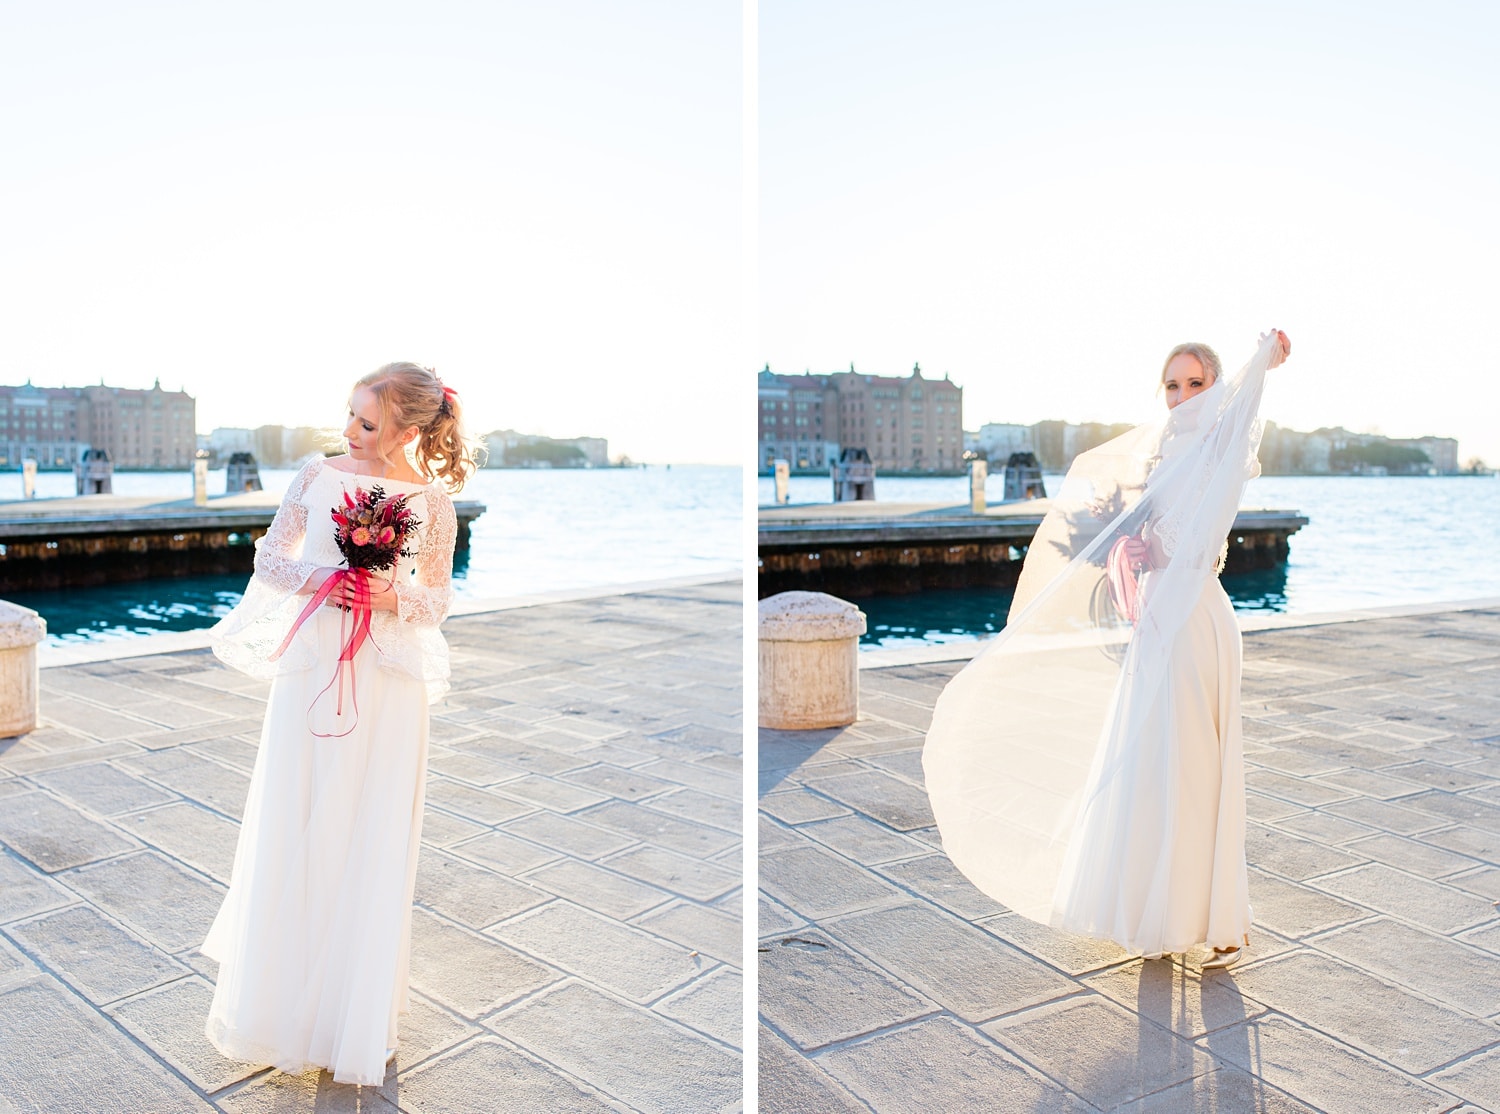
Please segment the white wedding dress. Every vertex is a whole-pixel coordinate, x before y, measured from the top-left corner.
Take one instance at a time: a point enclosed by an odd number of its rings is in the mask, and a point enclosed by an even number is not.
[[[1215,571],[1247,480],[1258,473],[1259,402],[1277,338],[1272,334],[1245,367],[1150,423],[1077,457],[1029,548],[1006,629],[946,686],[937,703],[922,756],[927,788],[947,856],[979,889],[1026,917],[1147,954],[1184,951],[1197,944],[1240,947],[1251,924],[1244,847],[1245,806],[1239,698],[1241,661],[1240,630]],[[1151,540],[1152,568],[1138,577],[1139,607],[1133,623],[1110,601],[1107,567],[1111,547],[1131,535]]]
[[[220,964],[206,1035],[225,1056],[297,1073],[321,1066],[343,1083],[381,1084],[387,1051],[396,1045],[398,1015],[406,1009],[411,907],[422,818],[428,742],[428,704],[446,688],[448,654],[437,628],[448,610],[456,521],[451,501],[441,486],[359,477],[314,459],[295,477],[267,534],[257,544],[254,575],[240,605],[213,629],[213,648],[226,663],[273,680],[227,895],[201,950]],[[269,660],[309,596],[296,594],[316,568],[342,566],[330,514],[345,492],[378,483],[388,495],[411,494],[410,504],[421,522],[415,557],[401,558],[393,573],[398,612],[375,612],[371,635],[350,662],[354,689],[344,688],[341,710],[334,673],[351,617],[333,606],[319,606],[276,662]]]

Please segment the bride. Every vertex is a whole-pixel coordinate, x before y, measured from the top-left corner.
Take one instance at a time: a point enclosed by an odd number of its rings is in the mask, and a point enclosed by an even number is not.
[[[1216,576],[1245,483],[1258,473],[1259,409],[1265,374],[1291,353],[1286,334],[1273,330],[1234,378],[1224,377],[1217,355],[1204,344],[1181,344],[1169,354],[1161,377],[1169,413],[1077,458],[1027,552],[1006,630],[947,685],[937,704],[923,754],[926,782],[946,854],[980,889],[1023,915],[1079,934],[1106,939],[1151,958],[1206,943],[1214,950],[1205,967],[1227,967],[1241,956],[1251,923],[1244,852],[1245,809],[1239,704],[1241,641],[1232,608]]]
[[[396,1045],[398,1014],[406,1009],[411,907],[423,810],[428,740],[428,704],[447,689],[448,653],[438,626],[448,612],[457,518],[448,492],[459,489],[475,467],[457,395],[432,372],[412,363],[392,363],[362,378],[351,392],[346,455],[309,461],[295,477],[255,555],[255,570],[241,603],[212,629],[213,650],[226,664],[273,679],[228,892],[202,950],[220,965],[205,1033],[223,1055],[296,1073],[321,1066],[343,1083],[380,1084]],[[358,579],[342,568],[332,513],[377,485],[388,498],[403,496],[418,522],[389,573]],[[368,620],[368,638],[358,638],[362,618]]]

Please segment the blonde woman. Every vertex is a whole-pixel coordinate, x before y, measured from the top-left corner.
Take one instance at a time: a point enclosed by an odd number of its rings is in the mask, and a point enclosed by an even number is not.
[[[1244,848],[1245,803],[1240,726],[1241,635],[1217,573],[1245,483],[1258,472],[1259,408],[1266,373],[1291,352],[1285,333],[1272,330],[1234,378],[1221,374],[1218,357],[1206,345],[1182,344],[1170,352],[1161,377],[1168,414],[1077,457],[1029,548],[1005,631],[947,685],[936,706],[923,754],[927,787],[947,855],[981,890],[1028,917],[1153,958],[1207,944],[1205,968],[1229,966],[1244,954],[1251,922]]]
[[[424,800],[430,704],[447,689],[448,652],[438,627],[448,612],[456,520],[451,498],[475,468],[458,396],[431,371],[412,363],[393,363],[361,378],[350,393],[345,455],[309,461],[296,475],[255,555],[255,570],[242,601],[212,632],[213,650],[226,664],[273,680],[228,892],[202,950],[220,964],[206,1035],[225,1056],[298,1073],[316,1067],[330,1070],[339,1083],[380,1084],[396,1047],[398,1015],[406,1008],[411,909]],[[391,569],[371,574],[365,584],[342,568],[333,513],[378,485],[387,497],[404,496],[418,523]],[[366,619],[368,637],[352,637]]]

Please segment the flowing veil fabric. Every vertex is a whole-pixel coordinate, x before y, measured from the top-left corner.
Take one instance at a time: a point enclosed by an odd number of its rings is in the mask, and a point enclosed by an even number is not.
[[[1158,952],[1172,856],[1140,854],[1142,848],[1170,849],[1177,820],[1170,791],[1179,763],[1179,739],[1159,729],[1159,700],[1171,671],[1173,647],[1208,586],[1247,481],[1258,473],[1259,407],[1266,373],[1278,343],[1273,331],[1243,368],[1151,422],[1077,457],[1029,548],[1006,629],[946,686],[937,703],[923,753],[926,784],[946,854],[978,888],[1025,917]],[[1133,870],[1140,891],[1128,931],[1076,912],[1078,895]],[[1138,575],[1133,624],[1110,586],[1111,553],[1120,538],[1145,537],[1153,554],[1150,570]],[[1107,836],[1129,830],[1129,841]]]

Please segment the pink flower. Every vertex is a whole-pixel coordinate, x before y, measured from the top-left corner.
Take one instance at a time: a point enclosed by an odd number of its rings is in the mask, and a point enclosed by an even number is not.
[[[389,526],[385,526],[379,531],[378,540],[378,545],[387,546],[393,543],[395,539],[395,531],[393,527]]]
[[[350,539],[355,546],[365,546],[371,544],[371,532],[367,527],[360,526],[353,531]]]

